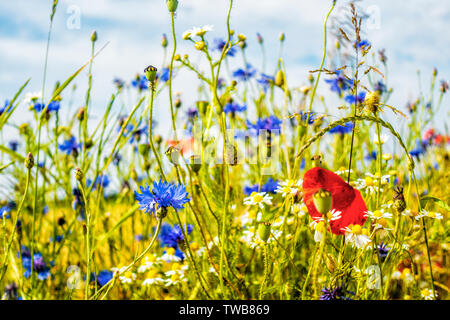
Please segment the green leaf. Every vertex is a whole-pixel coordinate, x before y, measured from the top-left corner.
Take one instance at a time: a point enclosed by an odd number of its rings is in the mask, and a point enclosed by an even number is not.
[[[450,207],[442,200],[436,197],[430,196],[425,196],[427,197],[422,197],[420,200],[420,204],[422,208],[424,208],[427,202],[430,201],[431,201],[450,212]]]

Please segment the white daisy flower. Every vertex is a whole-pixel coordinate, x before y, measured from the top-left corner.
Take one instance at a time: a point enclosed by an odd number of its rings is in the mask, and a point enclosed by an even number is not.
[[[441,213],[432,211],[429,212],[423,209],[422,210],[415,218],[417,220],[418,220],[423,217],[433,218],[436,219],[440,220],[444,217],[443,216]]]
[[[345,231],[345,241],[351,244],[353,248],[354,247],[361,249],[370,249],[369,243],[371,242],[370,238],[368,236],[365,231],[360,225],[356,224],[357,225],[351,225],[342,229],[343,230]]]
[[[291,212],[295,215],[297,215],[301,217],[305,215],[308,211],[306,205],[303,203],[294,203],[291,207]]]
[[[366,212],[366,216],[367,216],[374,220],[378,220],[382,218],[387,219],[391,219],[393,215],[390,213],[383,210],[385,209],[379,209],[381,210],[376,210],[372,212],[373,211],[368,211]]]
[[[24,100],[24,103],[27,105],[35,102],[40,100],[42,96],[42,92],[40,91],[38,92],[30,92],[26,93]]]
[[[245,198],[244,200],[244,204],[249,205],[257,205],[262,209],[264,208],[264,204],[268,205],[272,205],[272,200],[271,202],[272,197],[267,194],[266,192],[253,192],[250,196]]]
[[[159,277],[155,278],[151,278],[145,279],[142,283],[143,286],[149,286],[157,284],[162,284],[166,281],[162,278]]]
[[[200,28],[198,27],[194,27],[192,30],[194,35],[197,36],[203,36],[208,32],[213,30],[213,26],[211,25],[206,25]]]
[[[302,179],[300,179],[296,181],[294,180],[288,180],[280,182],[275,191],[277,193],[281,193],[283,197],[287,196],[288,195],[294,195],[300,190],[302,183]]]
[[[434,298],[432,290],[426,288],[421,290],[421,296],[426,300],[434,300]]]

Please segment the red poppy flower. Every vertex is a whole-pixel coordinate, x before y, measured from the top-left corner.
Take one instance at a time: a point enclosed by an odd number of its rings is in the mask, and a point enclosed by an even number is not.
[[[345,234],[344,228],[348,226],[357,224],[362,226],[365,222],[367,218],[367,208],[363,199],[359,191],[355,189],[336,174],[320,167],[315,167],[306,172],[303,179],[303,196],[310,215],[314,220],[322,217],[321,213],[317,211],[313,201],[313,195],[320,189],[324,189],[330,192],[332,197],[332,209],[336,210],[341,212],[341,218],[330,222],[331,231],[335,234],[340,235]]]

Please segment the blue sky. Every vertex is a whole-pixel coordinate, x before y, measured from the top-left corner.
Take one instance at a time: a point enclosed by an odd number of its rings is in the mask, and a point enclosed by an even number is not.
[[[109,45],[98,57],[94,63],[92,101],[93,110],[99,114],[105,109],[109,98],[114,91],[113,78],[118,76],[128,82],[150,64],[161,67],[163,52],[160,43],[162,33],[170,33],[170,21],[164,0],[61,0],[56,13],[49,56],[47,92],[51,90],[57,80],[63,81],[90,57],[90,35],[94,29],[99,33],[98,48],[109,41]],[[416,99],[419,89],[417,70],[421,71],[421,88],[428,88],[433,66],[439,70],[438,79],[450,79],[450,42],[446,34],[450,27],[450,2],[439,0],[413,0],[407,1],[375,0],[358,2],[363,12],[371,13],[372,27],[365,30],[365,35],[373,45],[374,52],[385,47],[389,60],[389,85],[395,88],[390,103],[405,111],[406,102]],[[275,68],[279,45],[278,40],[280,32],[285,32],[286,38],[283,54],[291,86],[306,84],[308,71],[315,69],[320,65],[323,37],[323,20],[332,0],[301,1],[297,0],[238,0],[233,7],[231,23],[236,32],[246,34],[249,46],[247,57],[256,66],[261,66],[261,57],[256,38],[256,32],[260,32],[264,38],[267,55],[267,72]],[[27,91],[41,91],[44,56],[52,0],[0,1],[0,101],[10,98],[29,76],[31,81]],[[194,26],[213,25],[215,30],[209,35],[210,39],[225,36],[225,25],[228,0],[180,0],[176,21],[177,34],[180,38],[184,31]],[[181,73],[174,82],[175,91],[181,91],[187,106],[191,106],[197,94],[192,75]],[[77,79],[78,97],[74,102],[75,107],[81,106],[87,85],[87,73],[83,72]],[[161,123],[168,121],[167,97],[161,97],[155,117]],[[338,1],[338,5],[331,19],[342,19],[343,8],[348,1]],[[179,53],[194,53],[189,43],[179,40]],[[322,80],[318,92],[333,101],[332,94]],[[231,62],[232,67],[242,66],[242,58],[236,57]],[[447,118],[448,99],[444,99],[442,115]],[[29,111],[23,111],[19,119],[30,116]],[[435,124],[443,129],[443,122]],[[330,46],[334,42],[330,36]]]

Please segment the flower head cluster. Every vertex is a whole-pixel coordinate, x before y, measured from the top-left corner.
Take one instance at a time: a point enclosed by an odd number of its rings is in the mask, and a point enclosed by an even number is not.
[[[255,134],[258,135],[260,134],[260,131],[266,130],[270,132],[274,131],[276,132],[281,130],[281,128],[282,120],[279,119],[275,116],[273,115],[269,117],[268,118],[258,119],[256,123],[254,124],[247,120],[246,124],[247,124],[248,129]]]
[[[346,294],[349,293],[353,295],[355,295],[355,293],[350,291],[346,291],[342,286],[338,286],[334,288],[331,287],[322,289],[323,294],[320,296],[320,300],[351,300],[351,298],[347,297]]]
[[[23,269],[24,267],[24,277],[28,279],[31,275],[32,269],[35,274],[37,274],[37,278],[42,281],[50,277],[51,273],[50,272],[50,268],[45,261],[41,253],[39,252],[35,252],[32,260],[30,251],[26,246],[22,246],[21,254]],[[32,261],[33,259],[33,267],[32,265]]]
[[[159,209],[165,210],[170,207],[174,208],[176,210],[184,209],[184,204],[190,201],[184,185],[178,185],[160,180],[159,182],[154,181],[152,190],[150,191],[150,186],[140,187],[141,194],[135,190],[135,197],[140,205],[140,209],[145,211],[145,213],[151,212],[151,214],[155,213]]]
[[[353,81],[346,78],[343,74],[341,70],[336,70],[335,73],[335,77],[332,79],[326,79],[325,82],[329,83],[331,87],[331,90],[337,92],[339,96],[341,96],[343,91],[350,89],[353,84]]]
[[[66,139],[63,143],[58,145],[59,150],[67,154],[67,155],[71,155],[71,154],[75,156],[78,155],[78,151],[80,148],[80,143],[79,145],[76,141],[76,138],[73,136],[71,136],[71,138],[67,140]]]

